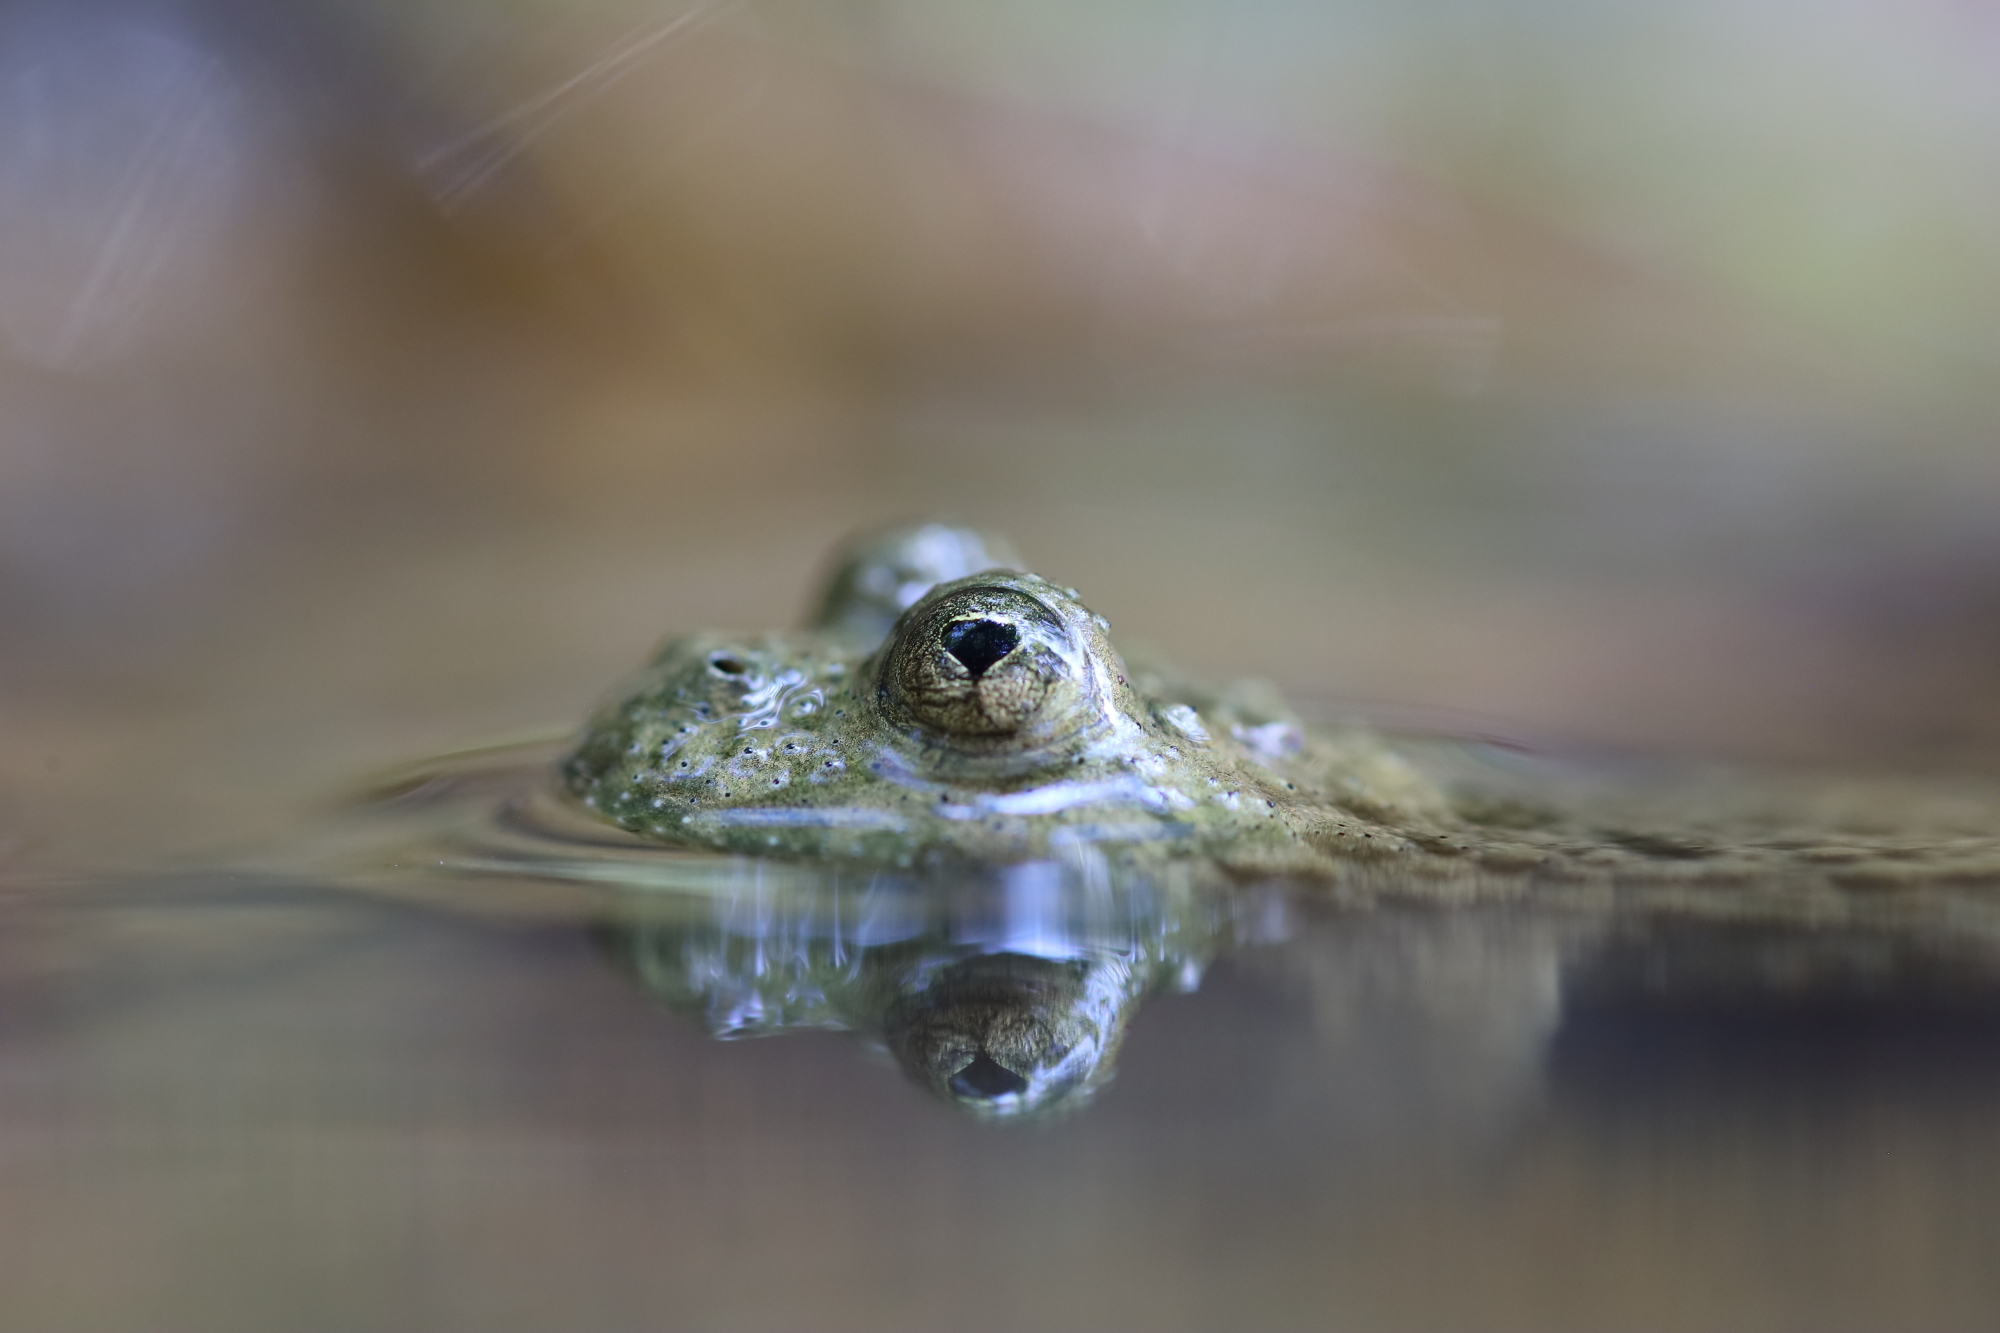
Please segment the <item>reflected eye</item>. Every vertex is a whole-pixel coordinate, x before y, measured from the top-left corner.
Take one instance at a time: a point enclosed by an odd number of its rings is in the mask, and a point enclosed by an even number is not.
[[[884,707],[892,716],[917,723],[937,740],[980,753],[1021,753],[1059,739],[1082,725],[1089,715],[1090,671],[1087,649],[1057,611],[1033,595],[998,583],[949,585],[918,604],[899,623],[885,651],[879,682]]]

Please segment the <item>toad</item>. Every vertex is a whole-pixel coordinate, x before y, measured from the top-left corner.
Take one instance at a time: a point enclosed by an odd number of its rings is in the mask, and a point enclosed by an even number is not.
[[[567,791],[595,814],[645,838],[685,848],[913,868],[1099,859],[1138,869],[1174,864],[1244,876],[1305,876],[1379,887],[1512,888],[1526,875],[1569,884],[1781,885],[1789,903],[1824,913],[1827,905],[1802,890],[2000,884],[1995,793],[1904,782],[1753,781],[1703,774],[1676,787],[1630,790],[1605,782],[1521,782],[1520,765],[1466,765],[1465,756],[1391,741],[1362,725],[1306,727],[1271,687],[1247,683],[1212,689],[1113,643],[1110,624],[1075,589],[1027,572],[1007,545],[964,527],[929,522],[884,532],[842,553],[805,629],[746,634],[700,633],[669,641],[626,694],[594,716],[560,769]]]
[[[1163,666],[1126,660],[1078,591],[1022,570],[1007,546],[967,529],[932,523],[894,530],[857,545],[841,558],[805,630],[748,634],[701,633],[668,642],[627,695],[597,715],[562,769],[568,790],[594,811],[636,834],[679,845],[728,852],[859,859],[901,867],[1027,861],[1086,847],[1128,861],[1194,860],[1255,873],[1324,873],[1350,861],[1428,855],[1451,845],[1461,823],[1440,790],[1380,739],[1360,728],[1308,731],[1268,687],[1203,688]]]

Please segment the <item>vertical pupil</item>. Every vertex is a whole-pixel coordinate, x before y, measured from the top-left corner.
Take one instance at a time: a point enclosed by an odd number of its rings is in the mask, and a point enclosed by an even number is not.
[[[942,647],[967,669],[975,679],[1012,651],[1019,641],[1019,634],[1015,626],[991,620],[976,619],[955,622],[946,627],[941,636]]]

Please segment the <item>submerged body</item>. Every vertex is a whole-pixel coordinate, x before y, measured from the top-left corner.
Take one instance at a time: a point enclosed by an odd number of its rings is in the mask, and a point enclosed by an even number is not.
[[[1346,877],[1392,867],[1398,877],[1431,881],[1535,874],[1575,880],[1729,880],[1782,871],[1829,881],[1897,883],[2000,876],[1990,804],[1905,804],[1885,821],[1881,801],[1865,794],[1829,803],[1824,791],[1708,802],[1548,803],[1430,778],[1393,746],[1365,728],[1306,729],[1267,686],[1204,689],[1164,667],[1126,661],[1077,592],[1016,569],[1011,550],[968,530],[932,524],[885,534],[847,554],[805,630],[747,635],[701,634],[669,642],[628,695],[592,720],[562,772],[571,794],[624,829],[669,843],[748,854],[852,858],[894,866],[1004,863],[1075,854],[1142,864],[1186,861],[1239,873]]]

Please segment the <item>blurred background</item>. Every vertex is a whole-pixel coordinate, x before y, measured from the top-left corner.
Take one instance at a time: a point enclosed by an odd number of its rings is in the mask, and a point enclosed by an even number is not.
[[[174,855],[262,832],[377,765],[569,724],[669,631],[795,621],[828,545],[859,526],[935,512],[998,528],[1117,623],[1203,672],[1266,675],[1321,712],[1350,707],[1411,725],[1794,764],[1961,770],[1991,766],[2000,741],[2000,9],[1976,0],[1690,0],[1675,6],[1213,0],[695,0],[11,0],[0,14],[0,854],[18,866],[102,866]]]

